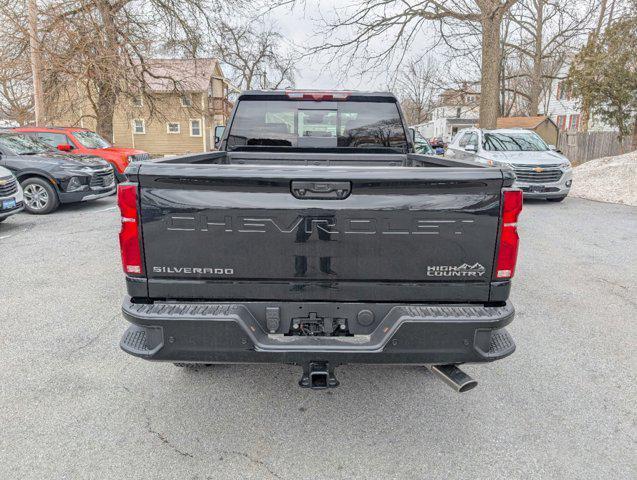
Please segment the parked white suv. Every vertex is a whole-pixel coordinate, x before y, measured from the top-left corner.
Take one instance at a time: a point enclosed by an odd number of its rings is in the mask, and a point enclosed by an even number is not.
[[[23,196],[23,192],[19,182],[10,171],[0,166],[0,222],[1,222],[10,216],[23,210],[24,206]]]
[[[493,166],[510,166],[518,177],[514,185],[523,191],[526,198],[542,198],[556,202],[562,201],[568,195],[572,182],[572,168],[568,159],[556,151],[554,145],[548,145],[534,132],[522,129],[508,129],[486,130],[475,128],[460,130],[448,147],[446,155],[453,158],[470,160]]]

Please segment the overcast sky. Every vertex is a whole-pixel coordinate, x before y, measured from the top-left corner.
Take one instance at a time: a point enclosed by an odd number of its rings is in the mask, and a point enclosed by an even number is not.
[[[297,7],[292,11],[285,9],[280,9],[271,16],[280,28],[281,32],[291,44],[301,48],[316,44],[320,39],[316,34],[319,29],[320,13],[316,7],[306,6],[305,8]],[[349,79],[345,84],[337,80],[326,64],[328,60],[325,56],[309,58],[301,58],[298,63],[298,67],[296,87],[301,88],[333,89],[340,88],[359,88],[360,80]],[[322,11],[329,13],[336,2],[332,1],[323,1]],[[373,82],[374,78],[368,79]]]
[[[368,90],[386,90],[391,76],[396,70],[395,66],[387,65],[380,71],[372,72],[361,75],[357,73],[357,68],[352,68],[350,72],[346,77],[342,79],[343,66],[336,62],[329,62],[329,56],[325,54],[317,57],[299,59],[296,87],[301,88],[332,89],[345,88]],[[290,43],[302,48],[307,46],[320,44],[322,39],[321,33],[321,16],[329,18],[333,16],[333,10],[336,6],[341,12],[349,2],[345,0],[322,0],[320,11],[316,6],[316,2],[308,2],[305,8],[297,7],[293,10],[285,9],[278,9],[269,16],[280,27],[280,31]],[[416,42],[422,49],[414,47],[411,55],[421,55],[426,49],[427,41],[422,34]],[[381,45],[383,41],[377,41],[376,48]]]

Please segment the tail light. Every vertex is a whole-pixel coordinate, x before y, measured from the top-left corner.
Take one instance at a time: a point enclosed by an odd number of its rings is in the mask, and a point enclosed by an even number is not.
[[[517,222],[519,214],[522,210],[523,198],[522,191],[518,189],[505,189],[503,193],[502,222],[499,240],[495,277],[497,279],[508,279],[513,277],[515,269],[517,257],[519,241],[519,237],[517,231]]]
[[[118,187],[118,203],[121,215],[121,228],[119,236],[121,254],[124,272],[127,274],[143,274],[138,224],[139,222],[137,195],[137,189],[138,185],[134,183],[121,183]]]

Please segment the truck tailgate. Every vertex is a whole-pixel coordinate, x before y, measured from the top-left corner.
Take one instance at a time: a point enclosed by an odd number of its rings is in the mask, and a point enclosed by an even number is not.
[[[444,301],[483,302],[488,300],[498,231],[502,177],[501,170],[483,168],[338,167],[160,164],[142,164],[139,172],[141,221],[145,267],[150,298],[188,298],[202,300],[291,300],[415,302]]]

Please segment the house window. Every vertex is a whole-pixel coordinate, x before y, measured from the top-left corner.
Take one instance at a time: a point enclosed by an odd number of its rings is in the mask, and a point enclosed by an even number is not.
[[[556,122],[559,129],[560,130],[565,130],[566,128],[566,115],[558,115],[557,118],[557,122]]]
[[[179,134],[180,132],[180,123],[174,122],[168,122],[167,125],[167,133],[170,134]]]
[[[190,136],[197,137],[201,136],[202,135],[201,128],[201,120],[199,119],[191,119],[190,122]]]
[[[579,127],[580,115],[578,114],[571,114],[569,120],[569,129],[577,130]]]
[[[145,134],[145,121],[142,119],[134,119],[133,122],[133,133],[136,134]]]
[[[189,94],[183,94],[181,97],[181,105],[184,107],[192,107],[192,96]]]
[[[143,100],[142,96],[135,96],[134,98],[133,96],[132,105],[135,107],[143,107]]]

